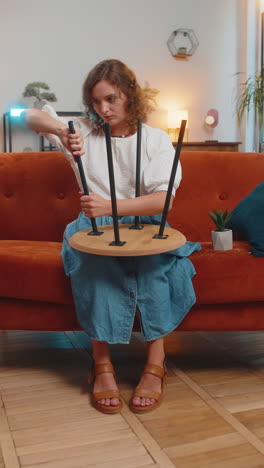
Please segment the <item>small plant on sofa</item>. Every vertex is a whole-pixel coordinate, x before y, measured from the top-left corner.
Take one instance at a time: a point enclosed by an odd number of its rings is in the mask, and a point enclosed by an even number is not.
[[[217,229],[212,231],[212,241],[214,250],[227,250],[232,249],[233,245],[233,235],[231,230],[227,228],[227,224],[231,217],[231,212],[227,209],[224,213],[222,210],[218,211],[214,210],[208,214],[213,221]]]
[[[213,212],[209,212],[209,215],[214,222],[216,226],[218,231],[224,231],[226,228],[227,224],[231,217],[231,214],[229,210],[227,209],[224,213],[221,209],[218,213],[217,211],[213,209]]]

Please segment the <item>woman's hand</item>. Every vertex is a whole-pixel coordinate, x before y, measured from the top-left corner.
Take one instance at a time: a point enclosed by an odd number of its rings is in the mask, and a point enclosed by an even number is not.
[[[93,217],[95,218],[101,216],[107,215],[111,215],[112,214],[111,207],[111,201],[105,199],[98,194],[96,193],[90,193],[89,195],[85,195],[81,194],[80,203],[81,201],[81,209],[85,214],[85,216],[89,217]]]
[[[63,145],[71,152],[74,157],[78,157],[83,155],[85,154],[84,147],[84,143],[82,135],[79,129],[75,129],[75,133],[71,135],[69,128],[65,128],[60,131],[58,135]]]
[[[82,135],[79,129],[75,127],[75,133],[71,134],[69,129],[66,124],[51,116],[48,113],[38,109],[26,109],[22,114],[26,122],[27,126],[37,133],[50,133],[55,135],[59,137],[63,145],[71,152],[74,157],[78,157],[85,154],[84,147],[84,143]],[[78,124],[78,120],[74,125]]]

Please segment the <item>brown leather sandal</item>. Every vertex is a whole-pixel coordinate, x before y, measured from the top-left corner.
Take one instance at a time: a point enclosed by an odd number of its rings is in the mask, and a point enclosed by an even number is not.
[[[129,406],[131,410],[136,413],[146,413],[151,411],[157,408],[161,404],[163,397],[163,389],[166,379],[166,370],[165,363],[163,368],[157,365],[153,364],[147,364],[144,369],[143,373],[148,373],[154,375],[158,377],[162,380],[162,385],[161,392],[156,392],[146,388],[140,387],[136,387],[133,393]],[[133,405],[133,399],[134,397],[155,399],[156,400],[153,404],[144,406],[139,406]]]
[[[95,408],[99,411],[106,414],[114,414],[120,412],[123,405],[122,400],[121,402],[120,394],[118,390],[107,390],[100,392],[92,392],[92,403]],[[101,364],[94,364],[88,378],[88,384],[92,384],[94,381],[96,376],[103,373],[111,373],[115,375],[114,369],[111,363],[105,363]],[[108,398],[107,399],[115,398],[119,399],[119,404],[115,406],[108,406],[100,404],[99,400]]]

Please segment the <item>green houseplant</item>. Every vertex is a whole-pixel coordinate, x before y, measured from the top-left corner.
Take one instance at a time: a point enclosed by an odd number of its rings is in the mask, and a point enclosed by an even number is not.
[[[147,110],[148,112],[152,112],[155,111],[158,106],[156,99],[157,95],[159,94],[159,90],[155,89],[156,88],[151,88],[148,82],[145,82],[143,89],[144,94],[147,101]]]
[[[240,84],[240,92],[237,99],[237,106],[236,104],[237,116],[239,125],[241,125],[243,117],[246,111],[248,112],[252,109],[254,109],[255,116],[255,120],[256,128],[258,132],[258,151],[261,152],[263,147],[264,139],[264,122],[263,115],[264,93],[264,77],[262,72],[254,75],[250,75],[248,79],[244,82]]]
[[[232,249],[233,245],[233,235],[232,230],[227,228],[227,224],[231,217],[231,213],[228,209],[223,212],[222,210],[218,211],[213,209],[209,214],[210,217],[213,221],[217,229],[213,230],[211,233],[212,237],[213,249],[216,250],[227,250]]]
[[[227,224],[231,217],[231,214],[229,210],[227,209],[224,213],[221,209],[218,213],[217,211],[213,209],[213,211],[209,213],[210,218],[214,221],[215,225],[216,226],[218,231],[224,231],[226,228]]]
[[[29,82],[31,83],[27,84],[23,93],[23,97],[36,97],[36,107],[39,107],[39,104],[44,100],[54,102],[58,101],[57,100],[57,96],[53,93],[49,92],[50,87],[44,82]]]

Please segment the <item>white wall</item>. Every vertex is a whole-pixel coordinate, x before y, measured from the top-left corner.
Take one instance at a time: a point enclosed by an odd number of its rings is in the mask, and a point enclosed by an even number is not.
[[[219,110],[219,125],[215,128],[214,138],[224,141],[236,141],[239,137],[236,121],[234,99],[236,95],[237,78],[233,74],[242,70],[243,63],[239,53],[243,29],[239,23],[246,0],[101,0],[96,2],[92,0],[0,0],[0,40],[2,45],[1,60],[0,115],[21,100],[24,87],[29,81],[46,81],[59,99],[55,106],[57,110],[82,110],[81,87],[88,70],[99,61],[106,58],[117,58],[123,60],[136,72],[141,84],[147,81],[161,92],[158,97],[159,109],[151,116],[150,124],[166,129],[167,125],[166,117],[168,108],[185,108],[189,110],[189,141],[203,141],[209,137],[203,122],[208,109],[213,107]],[[176,59],[171,56],[166,43],[172,31],[180,27],[190,28],[194,30],[199,41],[199,45],[194,55],[185,60]],[[12,150],[19,151],[29,147],[37,149],[38,140],[28,131],[16,130]]]

